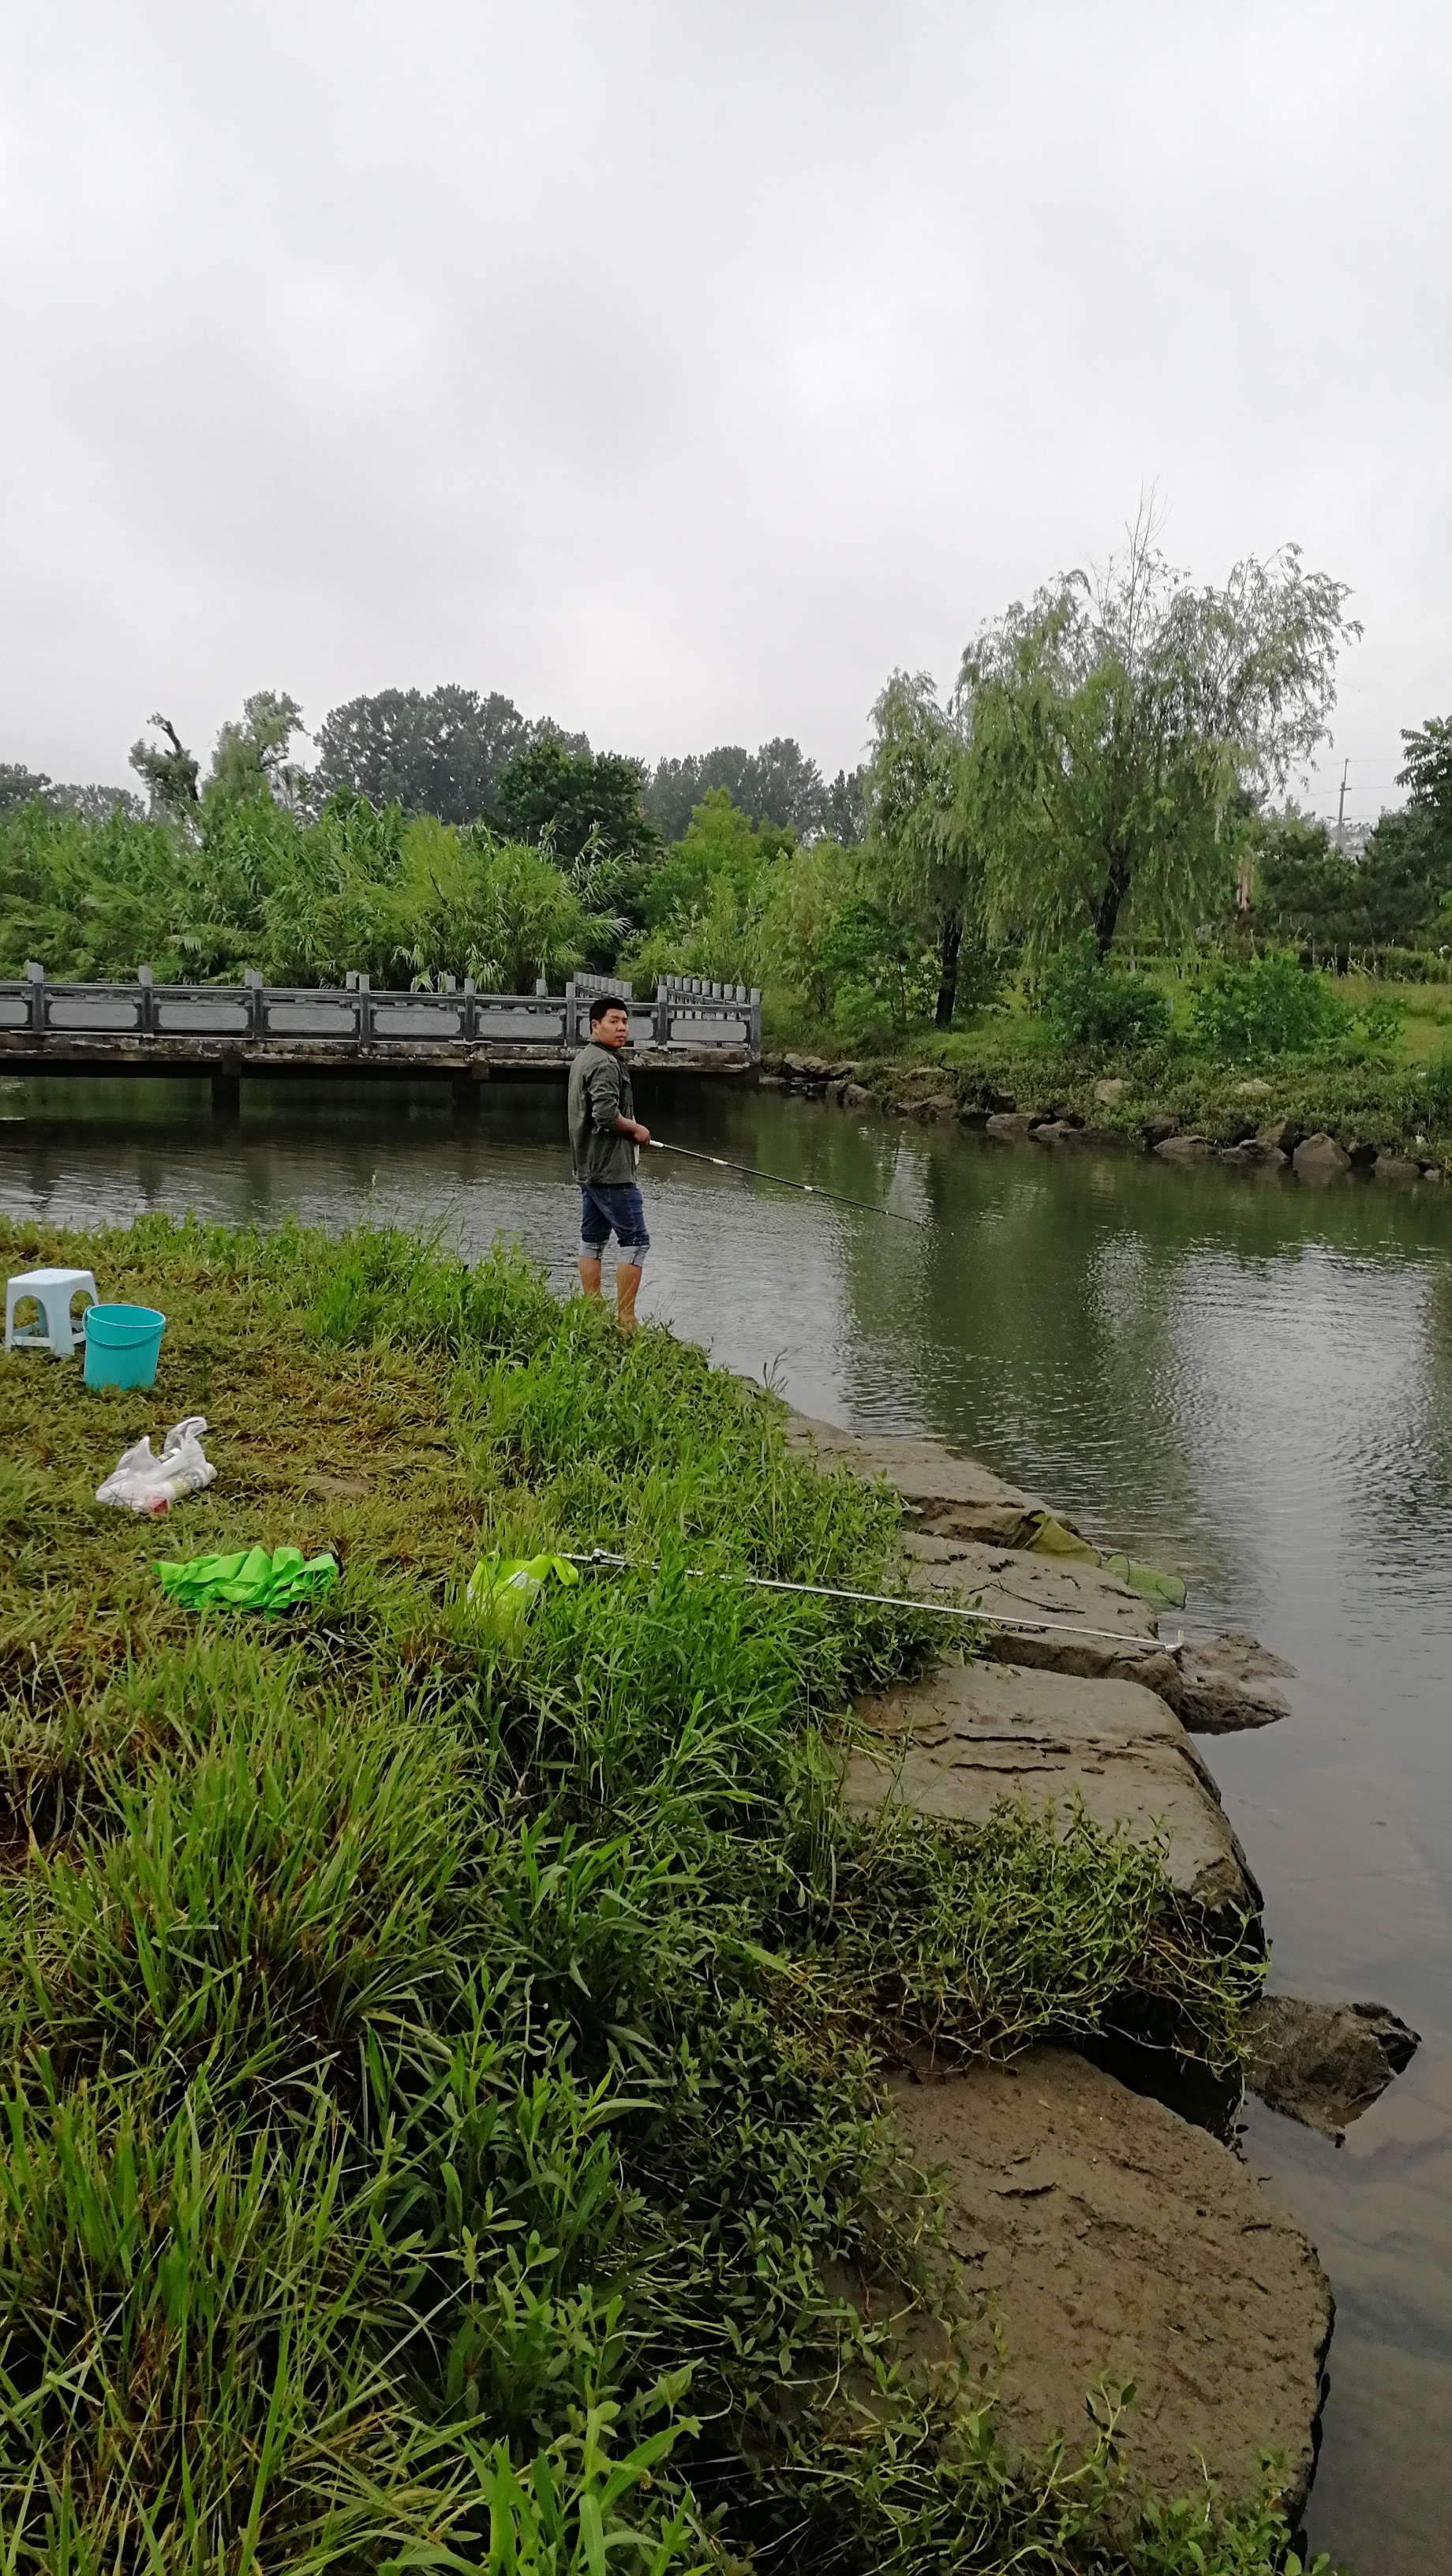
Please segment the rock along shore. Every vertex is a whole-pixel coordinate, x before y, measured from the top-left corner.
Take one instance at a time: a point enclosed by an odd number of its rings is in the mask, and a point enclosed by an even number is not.
[[[1286,2454],[1285,2504],[1293,2519],[1303,2509],[1313,2470],[1333,2301],[1313,2246],[1221,2140],[1066,2048],[1036,2048],[1010,2066],[908,2070],[894,2080],[894,2119],[911,2160],[940,2177],[947,2247],[966,2285],[994,2299],[1006,2339],[1003,2428],[1026,2447],[1078,2424],[1086,2390],[1101,2375],[1136,2383],[1136,2405],[1122,2426],[1133,2475],[1174,2490],[1203,2463],[1230,2499],[1252,2493],[1260,2449]],[[846,1769],[845,1798],[860,1813],[897,1799],[944,1821],[981,1821],[1005,1797],[1064,1814],[1075,1804],[1136,1840],[1164,1835],[1169,1882],[1220,1938],[1259,1937],[1261,1893],[1191,1732],[1268,1724],[1287,1712],[1288,1667],[1239,1633],[1188,1645],[1149,1600],[1084,1555],[1035,1553],[1046,1527],[1073,1540],[1073,1524],[980,1463],[928,1438],[862,1437],[792,1414],[787,1440],[827,1469],[886,1479],[901,1495],[907,1527],[900,1571],[907,1588],[981,1611],[978,1660],[945,1662],[859,1708],[867,1732]],[[1416,2048],[1416,2035],[1382,2006],[1319,2006],[1276,1995],[1254,2007],[1251,2084],[1270,2105],[1334,2134],[1373,2101]]]
[[[955,1125],[987,1135],[996,1142],[1065,1150],[1140,1151],[1166,1163],[1185,1167],[1214,1163],[1278,1171],[1315,1185],[1357,1176],[1399,1183],[1442,1183],[1443,1161],[1429,1152],[1387,1153],[1367,1138],[1309,1131],[1291,1117],[1264,1114],[1271,1087],[1261,1080],[1236,1086],[1244,1110],[1230,1142],[1217,1142],[1201,1134],[1182,1132],[1174,1115],[1149,1113],[1133,1125],[1115,1124],[1113,1116],[1128,1088],[1122,1077],[1107,1077],[1094,1083],[1094,1099],[1103,1123],[1094,1123],[1071,1107],[1052,1104],[1022,1110],[1015,1095],[1004,1090],[970,1098],[948,1084],[942,1069],[921,1069],[936,1089],[900,1088],[870,1065],[787,1052],[763,1053],[759,1078],[762,1087],[787,1090],[856,1111],[871,1110],[928,1124]]]

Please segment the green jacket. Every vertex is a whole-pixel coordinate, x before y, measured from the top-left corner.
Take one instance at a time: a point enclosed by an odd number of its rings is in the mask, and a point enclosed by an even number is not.
[[[568,1118],[573,1172],[578,1180],[611,1185],[634,1181],[636,1170],[636,1149],[632,1138],[612,1131],[616,1116],[634,1119],[633,1095],[629,1073],[620,1055],[592,1039],[576,1056],[570,1070],[568,1090]]]

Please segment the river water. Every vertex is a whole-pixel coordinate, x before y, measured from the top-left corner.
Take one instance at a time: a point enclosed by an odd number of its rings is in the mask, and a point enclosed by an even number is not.
[[[1297,1667],[1292,1717],[1272,1730],[1210,1742],[1209,1757],[1265,1893],[1276,1986],[1308,1996],[1384,2001],[1423,2032],[1419,2056],[1339,2148],[1251,2104],[1243,2150],[1315,2238],[1338,2300],[1323,2444],[1309,2523],[1311,2540],[1366,2576],[1452,2576],[1452,1759],[1446,1667],[1452,1620],[1452,1189],[1349,1182],[1320,1191],[1263,1172],[1170,1170],[1132,1156],[1068,1154],[853,1116],[722,1083],[656,1089],[639,1082],[641,1114],[682,1142],[878,1201],[929,1222],[914,1228],[651,1153],[646,1159],[652,1243],[640,1307],[811,1412],[857,1426],[940,1433],[1061,1504],[1098,1540],[1187,1575],[1190,1625],[1248,1627]],[[184,1084],[0,1083],[0,1210],[80,1225],[187,1207],[234,1222],[394,1220],[437,1229],[474,1254],[505,1233],[569,1284],[577,1220],[554,1085],[492,1085],[473,1114],[454,1111],[446,1088],[249,1089],[240,1126],[213,1126],[206,1091]]]

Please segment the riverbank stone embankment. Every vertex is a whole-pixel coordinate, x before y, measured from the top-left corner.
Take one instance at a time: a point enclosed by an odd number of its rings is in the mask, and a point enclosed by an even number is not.
[[[898,1800],[945,1822],[982,1823],[1003,1800],[1022,1800],[1036,1813],[1051,1805],[1062,1827],[1080,1803],[1096,1824],[1142,1842],[1165,1836],[1165,1872],[1174,1891],[1196,1908],[1215,1935],[1233,1942],[1242,1920],[1259,1912],[1261,1895],[1224,1813],[1212,1779],[1179,1720],[1154,1691],[1133,1680],[1086,1679],[1005,1663],[945,1663],[859,1707],[873,1742],[852,1755],[845,1786],[847,1805],[859,1811]]]
[[[1248,2492],[1260,2450],[1286,2455],[1286,2506],[1297,2515],[1309,2491],[1333,2306],[1312,2244],[1221,2139],[1071,2050],[1040,2046],[1008,2066],[906,2068],[894,2081],[894,2120],[910,2159],[936,2171],[944,2192],[946,2249],[997,2308],[1005,2340],[1004,2430],[1028,2447],[1077,2420],[1086,2365],[1135,2384],[1136,2403],[1123,2428],[1133,2476],[1173,2487],[1195,2459],[1233,2495]],[[902,1573],[908,1587],[1017,1624],[978,1632],[976,1661],[943,1663],[858,1705],[864,1730],[843,1775],[846,1805],[861,1814],[898,1801],[945,1822],[979,1823],[1005,1798],[1067,1818],[1080,1804],[1096,1824],[1162,1843],[1167,1880],[1218,1940],[1257,1942],[1262,1894],[1191,1732],[1268,1724],[1287,1713],[1288,1666],[1240,1631],[1187,1643],[1141,1594],[1090,1560],[1032,1552],[1047,1523],[1060,1537],[1074,1525],[1035,1496],[933,1439],[861,1436],[793,1415],[787,1439],[826,1467],[893,1484],[905,1508]],[[1250,2009],[1250,2086],[1272,2107],[1337,2136],[1409,2061],[1418,2039],[1388,2008],[1265,1996]]]
[[[1176,1621],[1164,1622],[1144,1594],[1101,1565],[1087,1541],[1078,1555],[1059,1554],[1065,1537],[1080,1538],[1072,1519],[973,1460],[928,1437],[854,1434],[798,1414],[787,1423],[788,1444],[809,1449],[819,1463],[888,1482],[903,1500],[905,1522],[903,1575],[908,1588],[979,1608],[985,1620],[979,1652],[990,1657],[1089,1679],[1130,1678],[1156,1691],[1188,1730],[1213,1734],[1266,1725],[1289,1712],[1283,1685],[1291,1669],[1252,1639],[1237,1632],[1185,1640]]]
[[[944,2206],[943,2252],[959,2265],[962,2288],[989,2294],[1004,2323],[1000,2419],[1004,2434],[1028,2451],[1082,2420],[1087,2362],[1115,2386],[1133,2380],[1135,2402],[1120,2422],[1131,2478],[1174,2493],[1207,2471],[1228,2498],[1253,2493],[1262,2450],[1285,2456],[1284,2503],[1294,2521],[1308,2495],[1333,2309],[1327,2279],[1307,2237],[1217,2139],[1063,2048],[1036,2047],[1007,2066],[982,2062],[960,2073],[894,2080],[893,2116],[903,2144],[920,2167],[937,2170]]]
[[[1122,1077],[1104,1077],[1092,1086],[1097,1119],[1060,1101],[1022,1107],[1014,1092],[947,1088],[940,1068],[890,1069],[796,1053],[763,1053],[758,1080],[763,1087],[828,1101],[852,1111],[870,1110],[931,1125],[957,1126],[982,1133],[995,1142],[1060,1150],[1139,1151],[1169,1165],[1189,1167],[1219,1163],[1285,1174],[1312,1185],[1357,1177],[1395,1183],[1441,1183],[1445,1175],[1441,1157],[1423,1150],[1385,1150],[1368,1137],[1309,1129],[1287,1115],[1258,1115],[1258,1104],[1271,1093],[1269,1084],[1254,1080],[1236,1086],[1244,1115],[1233,1120],[1228,1139],[1185,1130],[1176,1115],[1150,1111],[1127,1123],[1116,1115],[1129,1088]]]

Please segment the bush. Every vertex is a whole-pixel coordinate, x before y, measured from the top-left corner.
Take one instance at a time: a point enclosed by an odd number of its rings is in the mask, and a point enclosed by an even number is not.
[[[1420,1129],[1443,1134],[1452,1129],[1452,1045],[1447,1045],[1416,1075],[1411,1084],[1408,1105],[1408,1122]]]
[[[1349,1031],[1352,1016],[1320,973],[1304,971],[1291,953],[1278,951],[1255,959],[1246,967],[1217,964],[1195,998],[1194,1023],[1196,1039],[1209,1052],[1231,1063],[1321,1051]]]
[[[1373,995],[1353,1017],[1349,1034],[1353,1048],[1358,1052],[1384,1054],[1390,1050],[1400,1032],[1404,1016],[1403,1005],[1391,995]]]
[[[1048,968],[1044,981],[1045,1011],[1054,1037],[1065,1047],[1142,1050],[1167,1039],[1171,1027],[1170,1003],[1157,987],[1142,978],[1130,976],[1097,958],[1092,938],[1086,936],[1074,949],[1062,953]]]
[[[903,1035],[911,1020],[931,1015],[937,988],[937,959],[914,924],[901,920],[887,904],[861,894],[839,904],[825,925],[819,945],[820,966],[835,994],[833,1017],[849,1043]]]
[[[1401,1028],[1402,1005],[1390,996],[1375,994],[1354,1013],[1323,974],[1303,969],[1293,954],[1281,951],[1256,958],[1243,967],[1223,962],[1215,966],[1195,999],[1195,1035],[1206,1051],[1229,1063],[1293,1056],[1313,1057],[1322,1061],[1356,1061],[1387,1054]]]
[[[1416,983],[1452,983],[1452,956],[1443,951],[1387,946],[1372,951],[1370,969],[1389,980]],[[1359,962],[1365,967],[1367,961],[1364,956]]]

